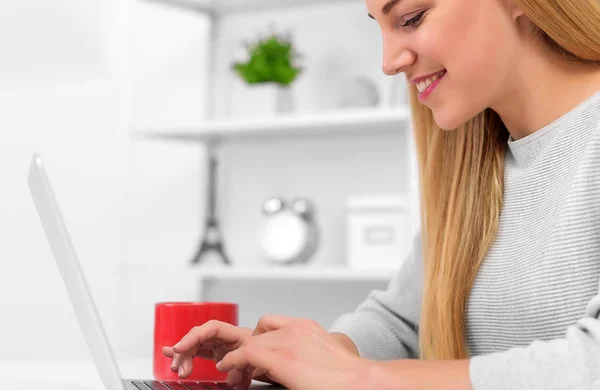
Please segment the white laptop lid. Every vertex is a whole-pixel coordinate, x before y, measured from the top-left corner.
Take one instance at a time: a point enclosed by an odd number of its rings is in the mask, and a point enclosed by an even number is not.
[[[29,169],[28,182],[31,194],[61,275],[74,309],[84,336],[100,377],[106,389],[115,390],[124,390],[122,378],[91,294],[69,235],[40,156],[34,155]]]

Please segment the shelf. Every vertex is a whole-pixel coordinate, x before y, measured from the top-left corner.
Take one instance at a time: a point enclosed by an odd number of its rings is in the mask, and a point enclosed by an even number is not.
[[[318,5],[332,3],[352,3],[356,4],[364,2],[362,0],[146,0],[151,2],[164,4],[207,14],[219,16],[224,16],[243,13],[294,7],[306,5]]]
[[[341,267],[314,267],[288,266],[282,265],[282,266],[243,268],[201,268],[203,267],[194,268],[192,272],[196,273],[198,277],[207,280],[281,280],[291,281],[294,280],[305,281],[388,281],[396,271],[392,269],[388,270],[358,270]]]
[[[184,141],[219,142],[227,142],[295,137],[360,134],[372,136],[378,134],[400,134],[405,132],[410,115],[408,106],[391,109],[374,108],[368,109],[338,110],[327,113],[293,114],[284,114],[276,117],[222,120],[215,120],[197,128],[139,129],[132,131],[135,138],[158,138]]]
[[[368,270],[352,269],[341,266],[335,267],[331,266],[327,267],[295,265],[285,266],[269,265],[220,267],[210,266],[189,266],[178,268],[166,268],[158,266],[144,265],[125,265],[124,269],[127,273],[168,275],[179,278],[207,280],[276,280],[291,281],[358,281],[377,281],[386,282],[398,271],[394,269],[376,269]]]

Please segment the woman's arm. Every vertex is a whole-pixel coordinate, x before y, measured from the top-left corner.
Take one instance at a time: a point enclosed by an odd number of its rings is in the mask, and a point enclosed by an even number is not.
[[[436,361],[414,360],[409,360],[405,359],[382,362],[377,362],[371,365],[370,371],[368,375],[368,384],[365,388],[381,390],[460,390],[471,390],[472,388],[469,376],[469,360],[440,360]]]
[[[537,340],[525,347],[516,347],[503,352],[471,357],[469,370],[472,384],[475,390],[530,389],[600,389],[600,286],[599,284],[599,294],[589,301],[586,310],[586,316],[568,328],[564,338],[547,341]]]
[[[378,290],[371,292],[365,301],[361,303],[355,311],[339,317],[330,328],[328,332],[346,335],[360,356],[371,360],[387,360],[418,357],[419,352],[418,341],[418,328],[421,304],[423,271],[422,262],[422,245],[421,236],[418,232],[413,239],[411,252],[398,271],[392,278],[386,290],[382,291]]]
[[[347,350],[351,353],[358,356],[359,354],[355,344],[354,343],[349,337],[344,334],[340,333],[332,333],[332,336]]]
[[[369,373],[370,380],[375,384],[373,388],[384,390],[390,389],[402,389],[497,390],[533,389],[540,390],[568,389],[573,390],[600,389],[600,284],[599,293],[587,305],[586,316],[568,328],[565,338],[546,341],[537,340],[524,347],[517,347],[501,352],[485,355],[474,356],[469,360],[440,361],[398,360],[372,364]]]
[[[347,350],[351,353],[358,356],[358,352],[354,344],[350,338],[343,334],[337,333],[332,334],[333,338],[337,341]],[[266,375],[261,375],[254,378],[254,380],[272,384],[279,385],[278,383],[272,380]]]
[[[588,304],[584,318],[569,327],[564,338],[547,341],[537,340],[526,346],[486,355],[472,356],[470,360],[456,361],[419,361],[393,360],[418,357],[418,326],[421,288],[419,283],[422,279],[421,271],[420,237],[416,236],[413,251],[400,271],[392,280],[387,290],[374,292],[361,304],[357,310],[338,319],[330,331],[346,334],[355,346],[361,357],[373,360],[388,360],[391,368],[397,369],[394,380],[403,377],[420,389],[430,385],[434,388],[467,389],[471,386],[474,390],[557,389],[600,389],[600,283],[598,294]],[[382,376],[388,376],[389,370],[382,370]],[[446,382],[440,387],[439,382]]]

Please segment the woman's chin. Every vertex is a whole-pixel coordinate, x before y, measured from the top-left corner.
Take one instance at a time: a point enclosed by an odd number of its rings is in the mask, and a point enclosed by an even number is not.
[[[446,113],[435,110],[433,112],[434,119],[438,127],[443,130],[448,131],[455,130],[466,122],[463,118],[456,115],[445,115]]]

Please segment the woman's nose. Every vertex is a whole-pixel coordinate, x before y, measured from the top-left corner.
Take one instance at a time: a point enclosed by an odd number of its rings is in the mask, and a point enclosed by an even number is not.
[[[388,47],[384,46],[384,52],[382,68],[384,74],[392,76],[404,71],[407,67],[413,64],[415,59],[415,54],[409,49],[397,46],[397,44],[395,48],[393,45],[388,45]]]

